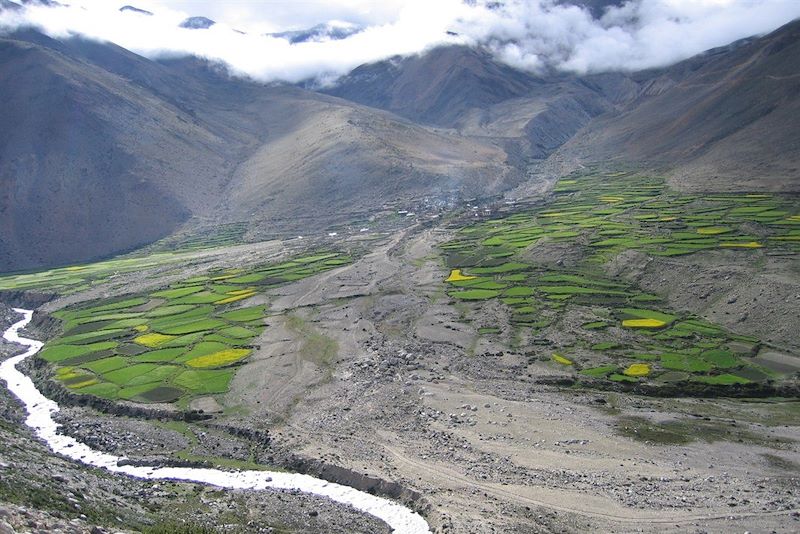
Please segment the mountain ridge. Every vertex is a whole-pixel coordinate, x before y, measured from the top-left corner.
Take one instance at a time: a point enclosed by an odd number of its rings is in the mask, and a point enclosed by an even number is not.
[[[795,21],[764,37],[742,41],[733,46],[715,50],[712,54],[690,59],[661,71],[634,105],[600,118],[564,146],[560,153],[563,157],[597,161],[603,158],[613,157],[649,164],[666,170],[677,185],[691,189],[742,189],[756,178],[758,186],[771,190],[796,191],[800,157],[799,131],[800,119],[800,60],[800,21]]]
[[[335,87],[317,90],[282,84],[266,85],[230,76],[225,67],[194,58],[150,60],[114,45],[77,38],[56,41],[31,29],[0,38],[0,97],[13,104],[0,111],[2,123],[16,126],[0,130],[0,178],[5,186],[0,201],[0,271],[84,261],[117,253],[157,240],[198,218],[210,223],[246,222],[253,238],[268,238],[270,232],[320,230],[392,202],[423,198],[481,198],[526,185],[524,176],[555,176],[578,166],[606,161],[642,165],[672,177],[674,185],[691,189],[757,188],[794,190],[799,166],[800,91],[800,21],[765,36],[734,43],[664,69],[579,76],[560,73],[529,74],[497,62],[488,52],[459,46],[440,47],[425,54],[357,67]],[[300,213],[310,216],[300,224],[290,222]]]
[[[498,192],[497,177],[515,184],[521,176],[506,162],[503,151],[484,141],[474,141],[411,123],[404,119],[329,96],[290,86],[267,86],[233,78],[203,62],[187,60],[152,61],[115,46],[77,39],[58,41],[29,30],[0,40],[2,79],[16,82],[0,84],[0,97],[17,105],[0,111],[3,124],[15,124],[0,139],[0,178],[5,186],[1,211],[0,271],[90,260],[133,248],[168,235],[193,217],[215,222],[273,220],[304,209],[315,213],[314,223],[319,229],[356,208],[382,205],[387,199],[438,193],[445,182],[457,188],[465,181],[480,184],[477,193]],[[336,136],[296,146],[297,150],[266,151],[275,161],[244,166],[251,174],[236,171],[258,153],[263,144],[289,135],[313,116],[322,124],[335,116],[340,123],[330,124]],[[225,193],[238,191],[235,181],[249,184],[241,203],[227,201]],[[403,155],[416,162],[413,173],[397,175]],[[40,100],[33,99],[35,87],[50,87]],[[53,139],[42,140],[41,132],[52,131]],[[274,167],[280,169],[281,175],[263,175]],[[337,203],[325,196],[339,190]],[[402,176],[402,181],[385,181],[386,176]],[[405,137],[391,134],[403,131],[413,132]],[[304,188],[292,187],[302,177]]]

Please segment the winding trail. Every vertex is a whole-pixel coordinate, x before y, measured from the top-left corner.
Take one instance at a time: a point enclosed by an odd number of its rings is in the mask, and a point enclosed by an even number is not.
[[[19,336],[18,332],[30,322],[33,312],[29,310],[13,309],[24,315],[24,319],[12,325],[3,335],[6,340],[24,345],[29,348],[24,353],[0,363],[0,378],[6,382],[8,388],[24,405],[28,413],[26,424],[56,453],[90,466],[105,469],[110,472],[148,480],[158,479],[175,480],[207,484],[222,488],[262,490],[271,489],[296,490],[328,498],[333,501],[350,506],[384,521],[393,529],[395,534],[430,534],[429,525],[420,515],[397,503],[342,485],[321,480],[308,475],[263,471],[226,471],[210,468],[150,467],[118,465],[124,458],[95,450],[71,437],[59,433],[57,424],[51,416],[60,409],[57,404],[40,393],[31,379],[16,369],[17,364],[38,352],[44,343]]]

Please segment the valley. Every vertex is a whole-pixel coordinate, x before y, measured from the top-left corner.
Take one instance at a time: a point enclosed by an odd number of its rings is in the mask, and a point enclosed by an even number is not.
[[[437,533],[444,534],[794,532],[800,530],[800,97],[800,8],[765,0],[727,5],[636,0],[486,2],[386,3],[383,19],[357,2],[302,3],[237,4],[237,19],[226,2],[205,4],[210,13],[187,13],[163,0],[140,6],[0,0],[0,331],[0,532],[195,534]]]
[[[773,279],[769,271],[797,254],[793,236],[798,201],[790,195],[730,194],[702,198],[676,193],[659,180],[631,171],[591,170],[558,181],[551,196],[530,207],[500,203],[466,207],[439,222],[423,219],[388,233],[357,232],[327,238],[323,248],[294,242],[225,246],[173,253],[193,259],[176,264],[155,255],[0,279],[6,290],[26,288],[16,299],[56,291],[31,324],[35,336],[48,339],[37,365],[26,367],[43,390],[64,406],[57,419],[67,434],[98,449],[149,465],[198,465],[240,469],[287,468],[386,489],[384,480],[400,485],[389,496],[411,496],[435,532],[628,531],[631,525],[655,530],[780,528],[796,519],[797,409],[795,337],[759,322],[767,305],[774,315],[777,302],[752,300],[745,316],[718,322],[708,312],[708,297],[687,302],[673,281],[648,277],[650,261],[724,264],[728,275],[682,282],[701,283],[727,307],[746,299],[749,289],[735,280],[756,276],[797,288],[798,278]],[[635,273],[629,260],[620,270],[619,257],[649,257]],[[786,301],[786,332],[794,332],[793,301]],[[120,264],[127,266],[108,279],[101,273]]]

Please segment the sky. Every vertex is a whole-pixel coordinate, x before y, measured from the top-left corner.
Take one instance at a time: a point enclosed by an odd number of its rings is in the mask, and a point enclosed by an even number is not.
[[[483,0],[151,0],[62,0],[59,7],[30,7],[22,12],[0,11],[0,31],[9,31],[21,25],[33,25],[56,39],[77,35],[114,43],[148,57],[195,55],[227,64],[232,73],[267,82],[276,81],[296,82],[311,79],[327,84],[360,65],[394,56],[419,54],[439,45],[456,44],[487,48],[501,61],[532,73],[552,69],[579,74],[666,66],[704,51],[746,37],[767,33],[800,16],[800,0],[627,0],[609,8],[597,19],[585,8],[552,0],[506,0],[502,2]],[[291,44],[266,33],[307,28],[323,22],[364,28],[346,39]],[[192,30],[178,27],[187,16],[206,16],[218,22],[208,30]],[[153,12],[152,17],[118,9],[125,4]]]

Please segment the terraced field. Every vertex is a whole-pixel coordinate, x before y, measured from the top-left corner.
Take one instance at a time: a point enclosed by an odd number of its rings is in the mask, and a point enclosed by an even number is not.
[[[511,340],[519,340],[523,332],[536,352],[551,351],[545,359],[588,379],[633,382],[673,383],[687,381],[718,385],[743,384],[780,378],[780,371],[757,364],[752,360],[761,345],[758,339],[735,334],[699,318],[670,311],[657,295],[646,294],[624,281],[606,278],[598,266],[630,248],[655,256],[685,255],[712,249],[726,249],[749,255],[762,248],[766,253],[794,255],[800,252],[800,219],[797,197],[760,194],[688,196],[667,189],[661,180],[626,173],[573,175],[557,183],[553,200],[547,206],[462,228],[457,238],[441,247],[451,272],[447,278],[450,298],[465,301],[501,300],[511,313]],[[571,269],[525,261],[524,253],[542,243],[566,243],[584,259]],[[565,324],[576,316],[585,318],[579,325]],[[483,335],[502,335],[502,331],[483,330]]]
[[[143,256],[117,258],[90,264],[70,266],[31,273],[8,274],[0,277],[0,291],[7,290],[46,290],[47,292],[65,295],[75,293],[89,288],[94,285],[100,284],[116,274],[143,270],[159,266],[179,263],[186,260],[186,252],[162,252]]]
[[[242,243],[247,229],[247,223],[218,224],[207,228],[195,229],[189,232],[175,234],[138,250],[134,253],[94,263],[61,267],[43,271],[9,274],[0,276],[0,290],[38,290],[64,295],[76,293],[104,283],[114,276],[122,273],[133,272],[161,266],[185,263],[192,253],[200,250],[218,248]]]
[[[542,240],[586,243],[595,261],[603,261],[626,249],[638,249],[653,255],[671,256],[718,248],[745,249],[769,248],[773,252],[800,253],[800,209],[797,197],[755,193],[749,194],[687,195],[668,190],[662,180],[625,173],[603,175],[591,174],[575,176],[559,181],[554,189],[555,198],[546,208],[527,213],[521,213],[466,229],[462,232],[465,244],[480,245],[491,257],[509,257],[515,250],[524,249]],[[451,243],[446,250],[458,250],[458,243]]]
[[[350,257],[332,252],[294,258],[284,263],[262,266],[245,272],[235,269],[189,278],[166,288],[146,294],[123,296],[53,313],[63,322],[63,335],[46,344],[39,356],[56,366],[55,377],[74,392],[115,400],[121,399],[142,402],[176,402],[183,407],[193,396],[225,393],[237,368],[252,354],[252,342],[264,329],[265,305],[248,305],[248,300],[266,289],[332,269],[350,262]]]
[[[248,228],[248,224],[244,222],[236,222],[238,223],[216,224],[208,227],[195,229],[190,232],[180,232],[152,244],[146,248],[153,251],[196,250],[233,245],[244,242],[244,237]]]

